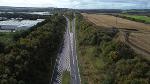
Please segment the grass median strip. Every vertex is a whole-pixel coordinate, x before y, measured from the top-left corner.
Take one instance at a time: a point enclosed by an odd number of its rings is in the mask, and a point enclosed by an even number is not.
[[[62,84],[70,84],[70,80],[71,80],[70,76],[70,72],[66,71],[63,73]]]

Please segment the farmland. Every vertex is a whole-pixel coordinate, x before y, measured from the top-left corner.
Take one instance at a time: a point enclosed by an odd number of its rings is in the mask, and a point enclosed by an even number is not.
[[[89,20],[91,22],[97,25],[98,26],[104,26],[102,27],[110,28],[115,27],[125,29],[123,28],[130,29],[145,30],[150,30],[150,25],[149,25],[142,23],[132,21],[124,19],[117,17],[116,19],[116,17],[108,15],[104,15],[98,14],[100,15],[96,14],[83,14],[83,16]],[[116,21],[117,18],[117,22]]]
[[[149,40],[150,36],[150,25],[148,24],[146,24],[142,23],[129,20],[113,16],[109,15],[93,14],[82,14],[87,20],[95,24],[95,25],[107,28],[111,28],[114,27],[118,29],[120,30],[118,31],[122,31],[129,34],[127,36],[129,42],[141,49],[147,52],[149,52],[150,51],[149,47],[150,49],[150,38]],[[117,19],[117,23],[116,21]]]
[[[139,32],[141,33],[131,33],[129,37],[130,42],[131,41],[135,41],[133,42],[138,46],[142,47],[143,45],[143,49],[144,49],[148,51],[150,51],[150,46],[146,46],[149,45],[150,45],[150,41],[149,43],[150,39],[150,35],[149,32],[145,33]],[[146,39],[145,40],[145,38],[146,38]],[[139,39],[140,39],[140,40],[139,41]]]
[[[135,15],[123,14],[119,14],[120,17],[123,17],[134,21],[146,23],[150,23],[150,17],[146,16],[139,15]]]

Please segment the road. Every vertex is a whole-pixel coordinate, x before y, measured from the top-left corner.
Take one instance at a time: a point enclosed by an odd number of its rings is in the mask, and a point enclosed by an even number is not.
[[[76,18],[74,18],[71,23],[72,23],[72,31],[69,31],[70,35],[71,49],[70,61],[71,73],[71,84],[80,84],[80,77],[78,63],[77,55],[76,48],[76,39],[75,26],[75,22]]]
[[[62,82],[62,76],[64,71],[66,71],[70,72],[71,68],[70,70],[70,53],[71,49],[70,51],[70,47],[69,43],[70,45],[70,40],[69,31],[70,25],[69,21],[67,21],[67,25],[65,34],[64,35],[64,40],[63,44],[60,49],[57,57],[56,62],[53,73],[53,78],[52,76],[51,83],[49,84],[61,84]]]
[[[61,84],[62,80],[62,76],[64,71],[69,71],[71,76],[71,81],[70,79],[71,84],[80,84],[80,76],[79,72],[78,63],[76,49],[76,42],[75,27],[75,19],[76,21],[75,17],[71,22],[67,17],[65,17],[67,22],[66,32],[64,36],[64,43],[63,48],[62,46],[60,53],[59,51],[58,56],[55,67],[53,74],[52,81],[51,79],[51,84]]]

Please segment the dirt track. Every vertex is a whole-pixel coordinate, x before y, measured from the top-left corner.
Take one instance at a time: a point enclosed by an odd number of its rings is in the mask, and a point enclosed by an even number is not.
[[[112,27],[116,27],[117,25],[117,28],[125,28],[130,29],[145,30],[150,30],[150,25],[142,23],[132,21],[120,18],[117,17],[117,18],[113,16],[107,15],[102,15],[98,14],[100,15],[94,14],[87,14],[83,13],[82,15],[88,19],[90,21],[98,26],[102,26],[110,28]]]

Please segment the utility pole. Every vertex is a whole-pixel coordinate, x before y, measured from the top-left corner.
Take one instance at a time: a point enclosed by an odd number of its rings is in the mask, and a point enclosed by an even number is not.
[[[117,20],[117,14],[116,17],[116,27],[117,29],[117,25],[118,21],[117,22],[118,18]]]

